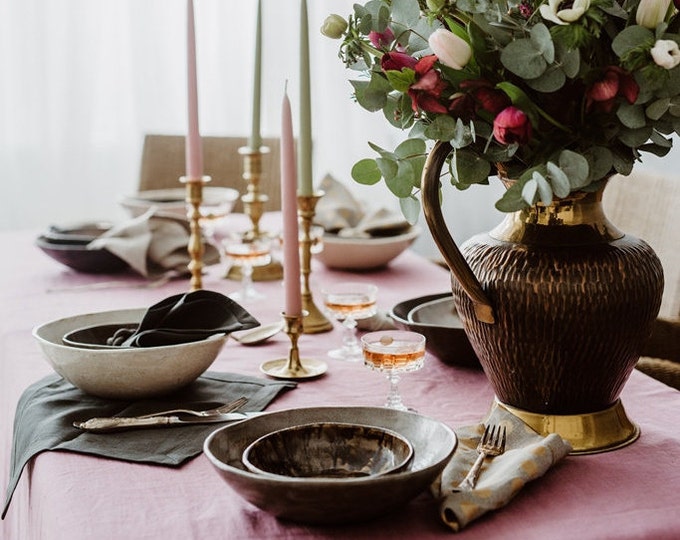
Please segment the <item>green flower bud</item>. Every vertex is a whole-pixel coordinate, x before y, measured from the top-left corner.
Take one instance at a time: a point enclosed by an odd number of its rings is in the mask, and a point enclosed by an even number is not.
[[[348,27],[347,21],[339,15],[335,14],[330,14],[324,21],[321,27],[321,33],[327,37],[334,39],[340,39]]]

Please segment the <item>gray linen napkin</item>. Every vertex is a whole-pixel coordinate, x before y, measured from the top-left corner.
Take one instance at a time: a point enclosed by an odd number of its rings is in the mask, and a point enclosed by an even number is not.
[[[3,520],[25,464],[35,455],[46,450],[72,451],[126,461],[151,463],[168,466],[178,466],[188,459],[201,453],[204,439],[222,424],[200,424],[188,426],[131,430],[108,434],[89,433],[73,427],[72,422],[93,417],[124,416],[135,416],[178,407],[203,409],[244,396],[250,399],[241,411],[261,411],[284,389],[297,387],[293,382],[275,381],[236,374],[212,372],[205,373],[193,383],[171,395],[133,402],[108,400],[88,395],[55,374],[43,378],[26,389],[18,402],[15,418],[9,483],[2,515]]]
[[[88,244],[88,249],[106,249],[124,260],[139,274],[152,279],[167,275],[188,273],[187,265],[190,259],[187,248],[190,232],[188,221],[177,216],[158,213],[154,207],[144,214],[115,226]],[[214,246],[205,243],[204,248],[203,263],[209,265],[219,262],[219,254]]]
[[[571,450],[570,444],[554,433],[545,437],[541,436],[519,419],[500,406],[494,405],[486,421],[506,427],[507,433],[506,451],[502,455],[486,460],[475,488],[471,490],[457,491],[456,487],[463,479],[472,466],[478,455],[476,448],[484,430],[484,424],[476,424],[455,430],[458,438],[458,445],[453,456],[440,477],[431,487],[432,494],[440,501],[440,517],[453,531],[457,532],[474,520],[489,512],[506,506],[526,483],[542,476],[555,464],[567,455]]]

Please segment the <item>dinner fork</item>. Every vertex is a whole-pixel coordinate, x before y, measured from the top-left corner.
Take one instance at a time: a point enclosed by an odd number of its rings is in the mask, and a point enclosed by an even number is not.
[[[462,482],[457,486],[457,490],[469,490],[474,488],[480,473],[484,460],[488,457],[492,458],[503,454],[505,450],[506,440],[506,430],[505,426],[486,425],[484,432],[477,447],[478,456],[474,464]]]
[[[201,417],[217,416],[238,410],[249,401],[246,397],[241,397],[216,408],[198,411],[190,409],[186,409],[180,408],[157,412],[135,417],[138,418],[151,418],[161,416],[166,416],[176,414],[186,414]]]

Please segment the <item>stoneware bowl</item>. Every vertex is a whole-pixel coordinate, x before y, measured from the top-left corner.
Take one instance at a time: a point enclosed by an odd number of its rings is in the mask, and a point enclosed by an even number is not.
[[[413,298],[395,305],[389,314],[398,327],[423,334],[426,338],[426,350],[446,364],[481,369],[481,366],[468,339],[454,305],[451,292]]]
[[[440,473],[448,462],[456,446],[456,436],[448,426],[431,418],[409,412],[376,407],[316,407],[286,410],[270,413],[220,428],[211,434],[204,443],[204,452],[224,481],[243,498],[258,507],[280,518],[311,524],[344,524],[363,521],[382,516],[399,509],[425,490]],[[250,444],[262,436],[281,429],[318,422],[333,422],[369,425],[394,431],[408,440],[414,449],[413,458],[402,471],[388,474],[350,478],[300,478],[259,474],[247,470],[242,460],[243,453]]]
[[[127,324],[134,325],[140,322],[147,309],[132,309],[111,311],[73,316],[49,322],[35,328],[33,334],[51,366],[61,376],[88,394],[111,399],[136,399],[169,393],[192,382],[212,364],[226,341],[226,334],[218,334],[204,340],[176,345],[142,348],[92,349],[65,345],[62,340],[65,335],[76,329],[103,324]]]
[[[246,467],[253,472],[278,476],[304,478],[351,478],[382,475],[395,472],[402,469],[407,465],[413,454],[413,448],[407,439],[393,431],[378,427],[354,424],[327,422],[320,422],[281,429],[260,437],[246,448],[243,455],[243,461]]]
[[[134,331],[138,326],[137,324],[121,323],[115,323],[113,324],[104,324],[89,326],[84,328],[80,328],[65,334],[62,339],[64,344],[73,347],[92,349],[118,349],[121,347],[109,343],[108,341],[117,331]]]
[[[404,251],[413,243],[420,233],[420,228],[412,227],[405,233],[393,236],[364,238],[347,238],[328,234],[323,236],[323,250],[314,256],[325,265],[330,268],[354,270],[369,270],[384,267]]]
[[[136,217],[145,213],[152,207],[156,207],[159,212],[183,217],[187,217],[187,209],[185,200],[186,188],[169,188],[164,189],[141,191],[120,200],[120,204],[127,210],[132,217]],[[201,213],[213,213],[221,215],[226,215],[230,213],[239,196],[239,192],[232,188],[209,186],[204,186],[202,192]]]

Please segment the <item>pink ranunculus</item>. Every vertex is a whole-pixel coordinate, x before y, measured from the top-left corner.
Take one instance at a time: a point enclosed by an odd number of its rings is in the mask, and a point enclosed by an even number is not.
[[[404,68],[408,68],[415,69],[418,60],[411,56],[405,53],[397,51],[393,51],[383,54],[381,61],[381,66],[384,72],[392,70],[400,71]]]
[[[508,144],[517,143],[521,145],[526,143],[531,139],[532,133],[532,128],[528,116],[521,110],[513,106],[509,106],[502,110],[496,117],[493,124],[493,136],[502,144]]]
[[[631,104],[635,103],[639,94],[639,87],[633,76],[617,66],[608,66],[603,73],[600,79],[596,80],[588,89],[586,93],[588,110],[594,106],[598,109],[605,112],[611,112],[615,104],[615,100],[619,95]]]
[[[389,47],[392,42],[393,42],[395,37],[393,31],[388,27],[382,32],[371,31],[368,36],[370,41],[373,46],[379,49],[383,49]]]

